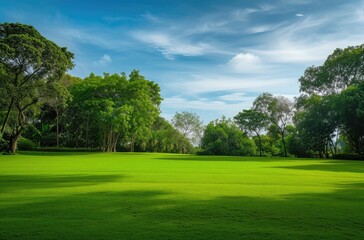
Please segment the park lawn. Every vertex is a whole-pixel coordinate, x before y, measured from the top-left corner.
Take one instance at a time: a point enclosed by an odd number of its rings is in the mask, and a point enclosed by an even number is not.
[[[353,161],[243,157],[227,157],[140,153],[25,153],[13,156],[0,156],[0,239],[184,239],[278,239],[364,239],[364,162]]]

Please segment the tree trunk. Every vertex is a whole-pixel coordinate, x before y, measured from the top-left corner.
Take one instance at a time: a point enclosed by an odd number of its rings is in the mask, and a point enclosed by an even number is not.
[[[130,145],[130,152],[134,152],[135,138],[136,137],[132,137]]]
[[[9,151],[12,153],[16,153],[17,147],[17,143],[19,139],[22,132],[22,128],[18,130],[15,135],[12,135],[9,142]]]
[[[261,138],[260,134],[257,134],[259,147],[259,156],[262,157],[262,149],[261,142]]]
[[[11,100],[11,102],[8,108],[8,110],[1,129],[1,134],[3,134],[5,129],[5,127],[9,118],[9,117],[11,110],[12,107],[14,102],[14,97],[12,97]]]
[[[285,140],[284,134],[283,130],[281,133],[282,143],[284,151],[284,157],[287,157],[287,152]]]
[[[57,107],[56,112],[56,139],[57,147],[59,147],[59,111]]]
[[[86,133],[86,147],[88,150],[89,146],[89,113],[87,117]]]

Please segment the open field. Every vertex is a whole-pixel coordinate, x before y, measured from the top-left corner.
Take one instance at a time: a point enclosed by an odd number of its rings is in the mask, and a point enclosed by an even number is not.
[[[0,239],[192,239],[364,239],[364,162],[350,161],[275,159],[263,158],[192,156],[167,154],[119,153],[101,153],[28,153],[21,155],[0,157]]]

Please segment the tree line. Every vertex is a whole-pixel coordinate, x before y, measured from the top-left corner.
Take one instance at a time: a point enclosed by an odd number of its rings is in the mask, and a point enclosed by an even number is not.
[[[15,152],[18,145],[24,149],[38,147],[67,147],[106,151],[143,151],[191,153],[196,146],[200,154],[233,155],[284,156],[293,155],[300,157],[327,157],[342,153],[364,154],[364,45],[335,50],[322,65],[308,67],[299,81],[301,95],[293,100],[283,96],[275,96],[267,92],[260,94],[255,100],[250,109],[244,109],[231,120],[223,117],[204,126],[197,114],[190,112],[176,113],[171,122],[160,117],[160,105],[162,101],[159,85],[145,78],[136,69],[129,73],[96,75],[92,73],[83,80],[65,73],[74,67],[72,53],[42,36],[34,27],[17,23],[2,23],[0,29],[0,147],[4,151]]]
[[[257,154],[261,156],[283,156],[294,155],[300,157],[325,157],[334,156],[340,153],[346,153],[360,155],[364,155],[364,45],[360,45],[343,49],[336,49],[325,61],[322,65],[308,67],[299,81],[301,95],[293,100],[283,96],[275,96],[266,92],[259,95],[255,100],[251,109],[244,109],[234,117],[234,121],[224,119],[211,122],[206,129],[202,142],[202,147],[207,154],[241,155],[243,153],[251,155]],[[254,140],[255,146],[244,145],[240,143],[249,141],[249,135]],[[230,139],[236,139],[232,144]],[[238,131],[243,130],[243,135]]]
[[[98,76],[92,73],[87,77],[82,79],[65,74],[67,70],[72,69],[74,55],[65,48],[60,47],[51,41],[43,37],[34,27],[17,23],[5,23],[0,25],[0,120],[1,124],[0,141],[1,148],[5,151],[12,152],[16,151],[18,144],[24,148],[45,147],[66,147],[92,149],[99,149],[106,152],[121,150],[136,151],[151,151],[185,153],[190,152],[193,147],[187,138],[173,127],[169,122],[159,116],[160,112],[159,106],[162,100],[159,85],[145,78],[135,69],[129,74],[110,74],[106,73],[102,76]]]

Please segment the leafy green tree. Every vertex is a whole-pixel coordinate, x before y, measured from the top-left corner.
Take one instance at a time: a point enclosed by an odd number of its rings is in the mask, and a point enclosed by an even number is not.
[[[89,146],[89,142],[93,146],[100,146],[103,151],[116,151],[119,141],[125,144],[129,145],[130,150],[134,152],[134,146],[138,139],[140,141],[149,135],[151,127],[159,114],[159,105],[161,101],[159,86],[140,75],[138,71],[132,71],[128,78],[125,74],[104,74],[104,76],[98,76],[91,74],[80,83],[71,88],[73,99],[68,110],[69,119],[72,119],[69,127],[69,131],[73,131],[77,136],[84,136],[79,140],[81,145]],[[98,139],[95,143],[94,139]]]
[[[356,86],[351,86],[337,95],[332,97],[333,106],[336,111],[337,115],[337,119],[339,122],[343,131],[347,137],[351,146],[357,154],[364,154],[364,82],[362,82]]]
[[[2,117],[1,132],[9,141],[9,149],[12,153],[16,151],[17,142],[27,123],[27,118],[37,112],[42,102],[51,97],[49,89],[52,89],[57,82],[67,70],[73,68],[73,54],[68,52],[66,48],[61,48],[51,41],[43,37],[36,29],[31,26],[18,23],[2,23],[0,27],[0,89],[2,89],[2,106],[6,106],[1,111]],[[8,123],[11,117],[11,124]]]
[[[262,156],[262,146],[261,135],[264,130],[268,127],[269,121],[269,120],[265,114],[261,112],[257,111],[250,109],[252,110],[243,110],[243,112],[239,112],[234,118],[235,121],[242,130],[245,131],[250,134],[254,133],[257,136],[258,140],[259,155]]]
[[[191,153],[193,149],[192,145],[186,137],[177,130],[167,121],[161,117],[158,117],[154,123],[151,130],[150,134],[147,139],[143,149],[142,144],[139,140],[138,144],[137,149],[142,151],[155,152],[159,152],[182,153]]]
[[[287,157],[287,151],[285,139],[286,127],[292,122],[292,118],[294,106],[293,102],[288,99],[288,98],[281,96],[274,97],[271,93],[263,93],[256,98],[253,104],[253,110],[261,113],[265,115],[267,119],[269,119],[270,123],[276,127],[279,132],[282,144],[283,150],[283,155]]]
[[[231,155],[235,156],[242,155],[254,155],[255,153],[256,146],[253,140],[243,133],[235,123],[229,119],[228,120],[223,117],[221,120],[216,120],[209,123],[206,128],[202,140],[202,148],[207,154],[216,155]]]
[[[360,82],[364,80],[364,45],[360,45],[358,46],[348,47],[344,49],[336,49],[326,60],[322,66],[313,66],[306,69],[304,75],[299,79],[300,85],[300,91],[307,94],[329,95],[331,94],[338,93],[349,86]]]
[[[338,125],[336,115],[331,106],[330,102],[329,97],[324,97],[317,95],[313,94],[309,97],[300,97],[297,103],[297,108],[298,110],[295,116],[295,122],[299,136],[299,137],[306,147],[307,151],[317,151],[320,157],[324,156],[328,157],[329,153],[329,150],[334,149],[333,153],[336,152],[336,145],[333,140],[335,136],[335,131]]]
[[[177,112],[172,119],[172,123],[175,128],[179,131],[186,137],[195,145],[199,145],[201,140],[203,129],[203,123],[200,119],[198,115],[196,113],[183,111],[184,112],[179,113]]]

